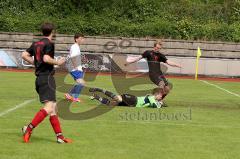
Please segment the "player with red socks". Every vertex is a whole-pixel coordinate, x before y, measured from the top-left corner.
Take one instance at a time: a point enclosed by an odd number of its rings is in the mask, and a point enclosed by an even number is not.
[[[30,63],[35,65],[35,71],[36,79],[35,84],[37,93],[39,94],[40,102],[44,104],[43,108],[38,112],[37,112],[35,116],[30,123],[22,128],[23,134],[23,140],[25,143],[29,142],[33,129],[37,127],[48,115],[50,116],[49,120],[57,137],[57,143],[68,143],[72,142],[71,140],[66,138],[63,136],[59,120],[57,115],[56,94],[56,86],[54,76],[55,71],[54,70],[54,65],[62,65],[65,61],[65,57],[58,60],[54,60],[54,43],[52,42],[54,27],[54,25],[50,23],[44,23],[41,28],[44,38],[39,41],[32,43],[31,47],[22,53],[22,58],[26,61]],[[34,59],[31,57],[34,56]]]

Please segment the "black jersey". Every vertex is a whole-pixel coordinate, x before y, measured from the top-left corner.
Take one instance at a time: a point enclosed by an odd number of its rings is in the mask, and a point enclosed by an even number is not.
[[[149,50],[145,51],[142,55],[142,57],[147,59],[149,70],[149,74],[163,74],[161,70],[160,62],[166,63],[167,59],[165,56],[166,55],[164,55],[159,52],[157,52],[152,50]]]
[[[48,38],[44,38],[39,41],[35,42],[32,43],[31,47],[26,50],[32,56],[34,56],[34,58],[35,72],[36,76],[43,75],[48,75],[54,73],[54,66],[50,64],[46,63],[43,61],[43,57],[44,55],[48,55],[53,58],[54,58],[54,43],[52,43]]]

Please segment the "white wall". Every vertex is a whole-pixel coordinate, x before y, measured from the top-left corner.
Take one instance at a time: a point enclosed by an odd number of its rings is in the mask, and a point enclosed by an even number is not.
[[[199,74],[203,75],[216,76],[240,76],[240,60],[232,59],[228,59],[208,58],[200,58],[199,63]],[[177,68],[169,66],[167,66],[167,73],[176,74],[184,74],[193,75],[195,74],[196,66],[196,58],[192,57],[172,57],[172,56],[167,58],[170,60],[181,64],[182,68]],[[141,60],[136,64],[131,66],[124,70],[131,72],[148,72],[148,68],[146,60]],[[127,61],[128,60],[132,59],[130,58],[136,56],[134,55],[128,55]]]

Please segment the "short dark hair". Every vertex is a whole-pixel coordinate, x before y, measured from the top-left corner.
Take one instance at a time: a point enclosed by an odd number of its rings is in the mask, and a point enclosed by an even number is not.
[[[45,36],[49,36],[55,28],[54,24],[47,22],[45,24],[44,22],[41,26],[41,30],[43,35]]]
[[[80,38],[78,37],[83,37],[84,39],[84,35],[80,33],[76,33],[74,36],[74,40],[76,43],[76,39]]]

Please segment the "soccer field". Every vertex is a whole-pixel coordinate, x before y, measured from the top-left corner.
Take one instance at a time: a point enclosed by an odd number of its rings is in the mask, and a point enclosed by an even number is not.
[[[64,135],[74,140],[73,144],[57,144],[54,134],[47,117],[34,131],[29,144],[22,143],[21,127],[30,122],[34,115],[40,108],[40,104],[34,88],[34,82],[35,78],[32,72],[0,72],[0,133],[1,131],[0,156],[1,159],[31,159],[55,158],[62,159],[74,158],[90,159],[94,158],[103,159],[131,159],[135,158],[144,159],[158,158],[165,159],[228,159],[239,158],[240,154],[240,92],[239,94],[240,86],[239,82],[208,81],[207,82],[188,79],[170,78],[170,81],[174,84],[174,88],[166,99],[166,104],[169,106],[161,109],[117,107],[110,109],[104,106],[98,106],[100,111],[109,111],[101,115],[85,120],[81,120],[81,113],[93,109],[98,105],[96,101],[91,101],[87,95],[81,97],[83,103],[73,103],[70,107],[70,111],[74,114],[75,118],[67,117],[64,116],[65,109],[62,105],[59,109],[62,117],[61,121]],[[110,76],[99,75],[95,81],[87,83],[91,86],[99,87],[116,92],[116,86],[113,86]],[[134,86],[130,89],[139,90],[151,89],[154,85],[146,84]],[[63,100],[63,93],[58,92],[58,100]],[[72,83],[71,78],[67,77],[66,82]],[[147,77],[142,77],[137,80],[147,80]],[[124,83],[121,79],[119,75],[119,82]]]

